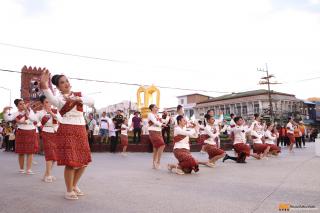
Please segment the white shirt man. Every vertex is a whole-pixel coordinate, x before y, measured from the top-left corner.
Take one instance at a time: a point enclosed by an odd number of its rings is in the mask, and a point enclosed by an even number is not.
[[[111,121],[112,123],[111,119],[108,118],[106,114],[105,116],[101,116],[100,120],[99,121],[100,125],[100,129],[104,129],[107,130],[109,129],[109,125]]]
[[[163,124],[166,125],[168,125],[170,121],[170,119],[171,119],[169,115],[168,114],[164,120],[163,118],[161,119]]]

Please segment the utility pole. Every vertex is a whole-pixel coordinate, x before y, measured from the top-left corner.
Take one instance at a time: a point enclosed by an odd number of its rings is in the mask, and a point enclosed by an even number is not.
[[[260,85],[264,85],[267,84],[268,88],[268,92],[269,106],[269,110],[270,120],[273,120],[273,110],[272,99],[271,95],[270,84],[281,84],[277,82],[270,82],[270,79],[274,77],[275,77],[275,76],[271,74],[270,76],[269,73],[267,64],[266,62],[266,67],[265,69],[257,68],[257,71],[261,72],[265,72],[266,74],[266,76],[262,77],[262,81],[259,82]]]

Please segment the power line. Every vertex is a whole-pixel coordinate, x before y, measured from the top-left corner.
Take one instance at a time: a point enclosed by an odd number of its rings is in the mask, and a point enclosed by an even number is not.
[[[129,62],[121,60],[118,60],[105,58],[90,56],[83,55],[70,53],[63,52],[59,51],[55,51],[44,49],[30,47],[18,45],[6,43],[0,42],[0,45],[12,47],[17,48],[30,50],[35,51],[50,53],[54,54],[58,54],[68,56],[78,57],[83,58],[97,60],[107,61],[111,62],[124,63],[129,63]]]
[[[299,80],[295,81],[297,82],[301,82],[313,80],[318,79],[320,79],[320,76],[311,78]]]
[[[149,86],[151,85],[147,85],[135,83],[129,83],[125,82],[113,81],[100,80],[83,78],[73,77],[69,77],[67,78],[80,81],[95,82],[100,83],[115,84],[131,86]],[[164,89],[180,90],[185,91],[201,92],[214,93],[229,93],[231,92],[221,91],[216,91],[200,89],[183,88],[179,87],[171,87],[167,86],[155,85],[156,87]],[[6,69],[1,69],[0,67],[0,72],[5,72],[16,73],[20,74],[23,72],[19,71]]]
[[[78,57],[88,59],[104,61],[113,62],[123,64],[129,64],[139,66],[145,66],[152,67],[160,69],[172,69],[186,71],[196,71],[196,70],[185,68],[181,68],[164,66],[160,66],[156,65],[157,66],[147,65],[141,64],[133,62],[122,60],[121,60],[106,58],[91,56],[76,54],[72,53],[68,53],[60,51],[55,51],[46,49],[38,48],[31,47],[13,44],[8,43],[0,42],[0,45],[16,48],[29,50],[43,52],[47,53],[56,54],[67,56]]]
[[[298,83],[308,81],[317,80],[315,79],[320,79],[320,76],[316,76],[318,77],[314,77],[305,79],[303,79],[292,81],[284,82],[281,84],[287,84]]]
[[[130,64],[139,65],[138,63],[131,62],[129,61],[121,60],[106,58],[91,56],[76,54],[72,53],[68,53],[60,51],[56,51],[45,49],[31,47],[13,44],[2,42],[0,42],[0,45],[29,50],[43,52],[68,56],[78,57],[83,58],[97,60],[113,62],[126,64]],[[283,82],[282,84],[294,83],[319,79],[320,77],[315,77],[313,78],[305,79],[289,82]],[[196,70],[181,68],[177,68],[161,66],[156,66],[159,68],[173,69],[189,71],[194,71]],[[228,92],[224,92],[212,91],[213,92],[220,93],[230,93]],[[208,90],[201,90],[199,91],[207,92],[207,91]],[[194,91],[198,91],[196,90],[189,89],[187,90]],[[133,86],[137,86],[138,85],[132,84]],[[77,80],[83,80],[81,79],[74,79]],[[139,64],[143,67],[144,65]],[[167,88],[168,87],[161,87],[163,88]],[[168,88],[169,90],[172,87]],[[212,92],[211,91],[209,91],[208,92]]]

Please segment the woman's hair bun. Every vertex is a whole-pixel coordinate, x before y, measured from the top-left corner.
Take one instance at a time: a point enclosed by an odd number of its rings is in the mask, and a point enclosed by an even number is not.
[[[54,75],[51,80],[52,84],[56,86],[58,86],[60,78],[64,75],[60,75],[56,74],[58,75]]]
[[[19,102],[23,100],[21,99],[15,99],[14,102],[15,106],[18,106]]]
[[[43,103],[44,103],[44,102],[46,98],[46,96],[45,95],[41,95],[39,98],[40,102]]]

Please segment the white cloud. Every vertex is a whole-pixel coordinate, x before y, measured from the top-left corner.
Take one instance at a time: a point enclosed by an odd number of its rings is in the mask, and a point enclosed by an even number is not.
[[[316,5],[320,4],[320,0],[309,0],[309,3],[312,5]]]

